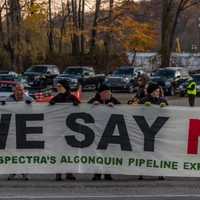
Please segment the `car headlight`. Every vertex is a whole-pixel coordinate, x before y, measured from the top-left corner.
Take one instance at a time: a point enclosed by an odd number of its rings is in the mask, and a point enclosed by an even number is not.
[[[35,76],[34,78],[35,80],[40,79],[40,76]]]
[[[124,82],[128,83],[129,82],[129,78],[127,78],[123,79]]]
[[[78,83],[78,80],[76,79],[71,79],[71,82],[74,83]]]
[[[166,80],[165,85],[166,87],[170,87],[171,86],[171,82],[167,81]]]
[[[107,78],[106,77],[105,82],[109,82],[109,79]]]
[[[184,88],[181,84],[179,87],[180,90],[183,90]]]

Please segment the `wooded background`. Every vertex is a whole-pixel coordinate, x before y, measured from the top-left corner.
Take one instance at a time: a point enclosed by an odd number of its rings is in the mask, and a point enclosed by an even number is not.
[[[151,0],[147,1],[143,0],[139,1],[129,0],[0,0],[0,69],[11,69],[20,72],[32,64],[56,64],[62,69],[69,65],[91,65],[95,67],[97,71],[108,72],[114,67],[128,63],[127,56],[127,52],[149,52],[156,51],[160,53],[162,60],[161,67],[166,67],[170,65],[169,61],[171,52],[176,50],[175,40],[179,37],[181,49],[184,52],[200,51],[200,0]],[[192,45],[196,45],[196,49],[192,49]]]

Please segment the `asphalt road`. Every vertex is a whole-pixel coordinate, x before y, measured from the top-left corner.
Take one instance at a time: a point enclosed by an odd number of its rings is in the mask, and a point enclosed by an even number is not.
[[[145,177],[145,180],[139,181],[136,176],[125,176],[115,175],[113,181],[91,181],[92,175],[76,175],[77,179],[76,181],[67,181],[55,182],[55,175],[30,175],[30,181],[23,181],[19,179],[11,181],[7,181],[7,175],[0,175],[0,200],[6,200],[10,199],[15,200],[35,199],[40,200],[57,200],[61,199],[72,200],[119,200],[117,199],[124,200],[200,200],[200,178],[180,178],[166,177],[166,180],[162,181],[157,180],[157,177]],[[188,106],[187,98],[168,97],[169,105]],[[113,95],[123,103],[125,103],[134,95],[123,93],[114,93]],[[83,101],[85,102],[95,94],[92,92],[87,92],[82,94]],[[196,105],[200,107],[200,98],[196,98]]]

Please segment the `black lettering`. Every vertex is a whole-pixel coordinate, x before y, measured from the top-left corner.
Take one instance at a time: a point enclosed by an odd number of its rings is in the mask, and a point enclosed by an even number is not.
[[[44,120],[44,114],[16,114],[16,147],[19,149],[44,149],[44,141],[27,141],[26,136],[28,134],[42,134],[43,132],[43,128],[41,127],[26,127],[26,122],[29,121],[40,121]]]
[[[84,121],[84,123],[90,124],[95,122],[94,118],[89,114],[85,113],[73,113],[69,115],[66,121],[66,125],[73,131],[83,134],[85,137],[85,139],[81,141],[78,141],[74,135],[70,135],[65,137],[66,142],[72,147],[82,148],[90,146],[93,142],[95,137],[95,134],[92,129],[91,129],[87,126],[83,125],[79,123],[77,123],[77,120],[80,119]]]
[[[0,128],[0,149],[5,149],[7,138],[10,125],[11,118],[11,114],[3,114],[1,115]]]
[[[140,128],[144,135],[144,151],[154,152],[155,136],[163,126],[169,118],[170,117],[158,117],[155,121],[151,127],[150,128],[144,116],[133,116],[133,117]]]
[[[108,123],[106,127],[102,137],[97,148],[98,149],[103,149],[103,150],[107,149],[108,145],[111,144],[118,144],[121,146],[121,150],[126,151],[130,151],[132,150],[129,138],[128,133],[123,115],[113,114],[110,118]],[[119,132],[119,136],[114,136],[113,134],[116,127],[117,125]]]

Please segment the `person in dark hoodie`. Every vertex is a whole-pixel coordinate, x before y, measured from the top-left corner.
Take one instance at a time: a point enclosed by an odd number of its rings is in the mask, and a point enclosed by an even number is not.
[[[109,86],[108,88],[105,84],[101,85],[96,94],[95,97],[94,97],[87,102],[90,104],[97,105],[101,104],[105,104],[112,107],[113,106],[117,104],[121,104],[120,103],[117,99],[113,97],[111,92],[109,88]],[[93,176],[92,180],[101,180],[101,174],[94,174],[94,178]],[[111,174],[104,174],[104,179],[107,180],[112,180],[112,178]]]
[[[162,88],[157,84],[155,83],[149,83],[149,85],[147,87],[146,91],[147,95],[145,97],[141,99],[140,104],[148,104],[148,103],[156,105],[160,105],[162,107],[163,104],[168,105],[168,103],[165,97],[164,96]]]
[[[137,79],[137,88],[135,96],[130,100],[128,102],[129,105],[134,104],[138,104],[142,98],[143,99],[145,96],[145,88],[147,84],[148,80],[148,77],[145,75],[140,75]]]
[[[49,103],[52,105],[54,105],[56,103],[73,103],[75,105],[81,104],[80,103],[79,99],[75,96],[71,94],[71,92],[68,82],[65,80],[62,80],[58,81],[56,88],[57,86],[57,93],[58,91],[57,95],[52,98]]]
[[[73,105],[79,105],[80,103],[79,99],[75,96],[71,94],[71,91],[68,82],[65,80],[59,80],[57,84],[57,95],[52,98],[49,102],[50,105],[53,105],[57,103],[73,103]],[[69,173],[66,174],[66,179],[70,180],[74,180],[76,179],[73,174]],[[62,175],[60,174],[56,174],[56,181],[61,181],[62,179]]]
[[[154,83],[149,83],[149,84],[146,89],[146,97],[145,97],[141,100],[140,104],[143,104],[147,106],[150,106],[151,104],[158,105],[161,107],[164,107],[168,105],[168,103],[165,97],[164,98],[164,93],[162,89],[158,84]],[[163,176],[159,176],[158,179],[160,180],[164,180],[164,177]],[[143,180],[143,176],[139,176],[138,180]]]

